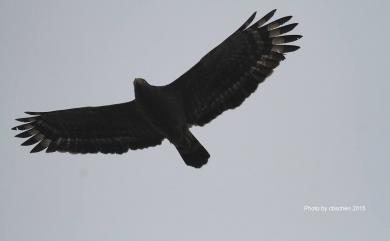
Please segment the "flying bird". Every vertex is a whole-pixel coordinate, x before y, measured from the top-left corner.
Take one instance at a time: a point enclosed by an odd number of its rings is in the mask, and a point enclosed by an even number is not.
[[[16,130],[24,130],[15,137],[28,138],[22,145],[35,145],[30,152],[38,152],[44,150],[48,152],[91,153],[114,153],[121,154],[130,150],[141,149],[161,144],[164,139],[168,139],[176,148],[186,164],[195,168],[199,168],[206,164],[210,156],[208,152],[190,131],[191,126],[204,126],[225,111],[240,106],[246,98],[254,92],[259,84],[267,78],[285,57],[285,53],[297,50],[298,46],[286,44],[300,39],[302,35],[285,35],[296,27],[297,23],[285,24],[292,16],[287,16],[268,23],[277,9],[275,9],[251,25],[257,13],[252,14],[246,22],[220,44],[208,53],[190,69],[170,84],[163,86],[153,86],[140,77],[133,80],[135,99],[124,103],[94,107],[86,107],[44,112],[25,112],[29,117],[15,119],[24,123],[11,129]]]

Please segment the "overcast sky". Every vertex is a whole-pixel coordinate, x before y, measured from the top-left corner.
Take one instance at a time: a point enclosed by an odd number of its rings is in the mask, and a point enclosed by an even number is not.
[[[346,241],[389,240],[390,234],[389,188],[390,150],[390,122],[389,35],[389,4],[385,1],[214,1],[210,0],[184,1],[98,1],[0,0],[0,104],[1,108],[0,213],[0,241],[85,241],[126,240],[149,241],[229,241],[262,240],[317,241],[340,240]],[[94,106],[124,102],[134,98],[132,82],[135,77],[143,77],[152,84],[161,85],[173,81],[240,26],[254,11],[258,11],[258,18],[276,7],[276,18],[292,14],[293,20],[300,23],[293,33],[305,35],[298,43],[302,48],[291,54],[240,108],[227,112],[205,127],[191,129],[211,155],[208,164],[199,170],[186,166],[173,146],[166,141],[159,147],[117,155],[74,155],[59,153],[29,154],[29,148],[19,146],[22,140],[13,137],[16,133],[9,129],[17,124],[14,118],[23,117],[23,111],[43,111],[85,106]],[[323,207],[365,205],[367,211],[351,212],[316,212],[304,210],[305,205]]]

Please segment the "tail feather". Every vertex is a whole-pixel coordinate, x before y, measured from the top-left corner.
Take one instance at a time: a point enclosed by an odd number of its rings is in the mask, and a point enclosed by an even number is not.
[[[187,165],[197,168],[201,167],[207,163],[210,156],[210,155],[207,151],[197,139],[190,133],[189,136],[190,134],[188,141],[188,145],[184,147],[180,147],[176,146],[177,149],[182,158]]]

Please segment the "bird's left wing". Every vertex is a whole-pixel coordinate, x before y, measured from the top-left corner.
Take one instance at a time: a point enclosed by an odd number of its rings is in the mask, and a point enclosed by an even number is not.
[[[30,117],[15,119],[25,123],[11,129],[24,131],[15,136],[25,138],[30,137],[21,145],[32,145],[38,143],[30,152],[37,152],[46,149],[46,152],[55,152],[53,151],[76,153],[123,153],[131,149],[140,149],[161,144],[164,138],[147,123],[137,109],[135,100],[126,103],[96,107],[86,107],[55,111],[47,112],[25,112],[33,116]]]
[[[300,47],[293,45],[286,44],[302,37],[299,35],[283,35],[293,29],[297,24],[288,24],[283,26],[292,16],[283,17],[265,25],[266,22],[271,19],[275,11],[273,10],[255,23],[249,27],[255,16],[254,14],[236,31],[220,44],[206,55],[192,68],[176,80],[167,86],[180,94],[183,98],[187,121],[189,125],[203,125],[215,118],[225,110],[232,109],[240,105],[249,95],[255,91],[259,83],[263,82],[265,78],[271,74],[274,68],[278,66],[280,62],[285,59],[284,54],[296,50]]]

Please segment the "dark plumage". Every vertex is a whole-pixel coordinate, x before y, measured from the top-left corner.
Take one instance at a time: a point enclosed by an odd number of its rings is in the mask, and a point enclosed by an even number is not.
[[[46,149],[46,152],[95,153],[123,153],[131,149],[139,149],[159,145],[166,138],[176,147],[186,164],[198,168],[207,163],[209,155],[207,151],[192,134],[189,129],[193,125],[203,126],[208,123],[226,110],[235,108],[241,104],[273,70],[285,58],[284,53],[295,51],[300,47],[294,45],[284,44],[300,39],[302,35],[283,35],[296,27],[297,23],[281,26],[291,19],[290,15],[266,24],[277,10],[273,10],[262,18],[250,26],[255,17],[255,13],[236,31],[220,44],[201,59],[198,63],[176,80],[168,85],[159,87],[150,85],[144,79],[134,79],[135,99],[129,102],[107,106],[78,108],[46,112],[25,112],[32,117],[15,119],[24,123],[11,129],[24,131],[15,136],[28,139],[22,145],[36,145],[30,152],[38,152]]]

